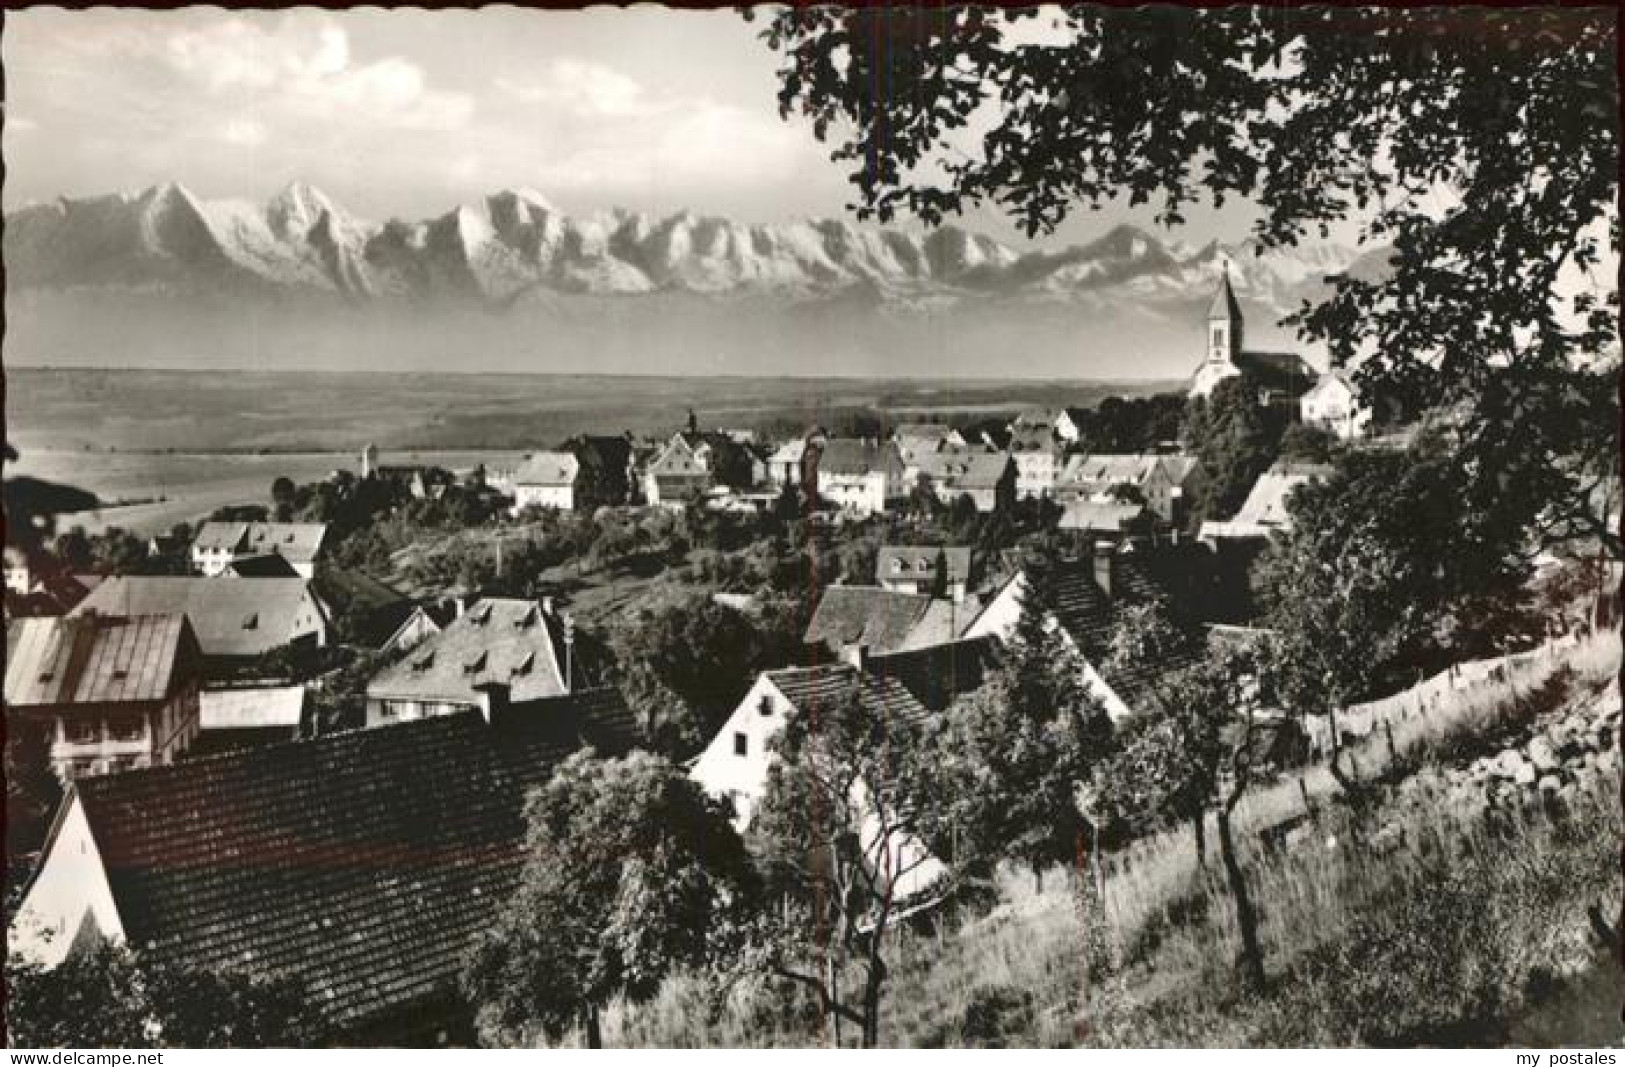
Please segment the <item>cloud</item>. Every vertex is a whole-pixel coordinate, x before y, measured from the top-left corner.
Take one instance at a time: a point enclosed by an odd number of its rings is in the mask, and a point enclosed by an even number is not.
[[[228,144],[253,148],[262,144],[268,139],[268,132],[263,124],[253,118],[235,118],[226,122],[219,132],[220,139]]]
[[[646,115],[659,112],[669,106],[650,101],[637,81],[608,66],[572,58],[560,58],[550,63],[540,78],[524,79],[498,77],[496,87],[509,96],[524,103],[565,110],[579,117],[625,117]]]
[[[290,111],[303,120],[329,119],[335,112],[360,114],[373,123],[409,129],[450,129],[464,124],[473,112],[473,101],[467,94],[433,89],[420,66],[399,56],[353,65],[348,32],[333,20],[288,19],[273,28],[236,18],[184,30],[169,38],[164,54],[173,69],[208,93],[262,99],[265,112]]]

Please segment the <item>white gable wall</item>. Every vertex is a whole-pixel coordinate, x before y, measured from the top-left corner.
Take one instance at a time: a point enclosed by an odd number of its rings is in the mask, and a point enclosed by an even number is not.
[[[77,793],[70,794],[48,840],[37,872],[15,916],[7,939],[10,950],[52,968],[65,958],[87,913],[98,930],[109,940],[122,941],[125,936],[98,848]]]
[[[694,764],[689,775],[712,795],[732,799],[735,809],[735,826],[742,831],[748,826],[755,808],[765,792],[769,762],[768,742],[784,727],[791,705],[766,674],[762,674]],[[737,736],[743,734],[746,754],[738,755]],[[771,714],[763,715],[761,709],[764,699],[771,708]]]

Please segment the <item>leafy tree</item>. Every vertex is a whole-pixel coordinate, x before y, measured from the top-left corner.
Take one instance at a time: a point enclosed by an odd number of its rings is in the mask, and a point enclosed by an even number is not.
[[[650,746],[678,758],[701,749],[745,694],[759,671],[791,662],[798,649],[800,634],[760,630],[752,619],[702,593],[692,593],[645,608],[611,633],[610,642],[616,658],[618,684],[640,719]]]
[[[1347,455],[1330,478],[1301,487],[1288,502],[1293,526],[1259,562],[1258,577],[1266,607],[1266,625],[1274,631],[1268,662],[1274,691],[1294,712],[1327,715],[1332,746],[1332,772],[1347,789],[1355,785],[1342,763],[1336,713],[1389,680],[1407,675],[1434,655],[1449,659],[1485,650],[1521,611],[1528,568],[1521,502],[1508,497],[1484,499],[1472,490],[1477,478],[1459,468],[1447,441],[1427,438],[1407,453],[1363,452]]]
[[[1052,864],[1072,864],[1091,826],[1078,803],[1078,787],[1089,780],[1094,763],[1108,755],[1112,741],[1111,724],[1102,704],[1084,685],[1077,658],[1053,621],[1056,560],[1041,548],[1030,557],[1023,571],[1021,613],[1003,663],[988,683],[939,719],[930,741],[944,807],[943,819],[963,855],[987,862],[1008,859],[1030,865],[1035,871]]]
[[[612,999],[644,1000],[656,993],[664,977],[679,967],[704,967],[718,961],[722,934],[735,927],[734,912],[748,901],[751,885],[748,859],[723,805],[711,799],[676,766],[645,752],[606,762],[585,751],[570,758],[527,800],[528,857],[517,887],[492,926],[477,942],[464,970],[464,985],[487,1025],[510,1035],[535,1029],[555,1041],[580,1024],[591,1047],[601,1047],[599,1012]]]
[[[1338,440],[1331,433],[1323,429],[1302,423],[1292,423],[1283,433],[1280,442],[1280,459],[1303,463],[1326,464],[1332,462],[1339,450]]]
[[[1373,404],[1455,410],[1470,428],[1455,462],[1486,488],[1516,478],[1528,522],[1555,522],[1599,536],[1617,558],[1622,546],[1587,490],[1610,470],[1612,443],[1595,428],[1615,422],[1610,363],[1617,360],[1619,297],[1615,271],[1602,260],[1619,246],[1616,18],[1603,8],[1508,12],[1479,8],[1150,8],[1000,9],[966,6],[928,11],[903,7],[774,9],[761,36],[779,58],[779,108],[802,117],[850,170],[860,216],[886,220],[903,211],[933,225],[971,205],[997,204],[1031,235],[1051,232],[1079,206],[1150,205],[1159,224],[1179,225],[1191,203],[1241,199],[1257,208],[1252,244],[1265,251],[1326,237],[1334,224],[1353,230],[1371,268],[1332,274],[1328,293],[1287,320],[1307,341],[1324,343]],[[1222,476],[1216,504],[1234,499]]]
[[[1239,377],[1219,381],[1208,397],[1191,401],[1185,425],[1185,446],[1198,457],[1206,475],[1196,512],[1205,517],[1229,517],[1238,510],[1259,477],[1274,463],[1285,422],[1279,411],[1260,405],[1255,390]]]
[[[874,715],[855,688],[848,699],[834,701],[812,714],[794,711],[774,741],[766,791],[752,819],[748,840],[763,869],[764,895],[746,963],[813,992],[836,1045],[843,1043],[843,1023],[856,1025],[863,1048],[878,1045],[881,1004],[891,969],[886,949],[906,895],[932,888],[918,883],[936,861],[920,842],[938,834],[920,825],[940,810],[932,803],[910,803],[923,790],[925,752],[910,724],[896,717]],[[855,969],[856,989],[847,989],[846,979]]]
[[[49,970],[15,953],[6,960],[6,1021],[8,1044],[14,1047],[149,1048],[308,1047],[326,1040],[328,1033],[308,989],[296,979],[263,977],[242,972],[210,972],[154,964],[120,944],[102,941],[73,948],[63,962]]]
[[[271,496],[273,504],[272,512],[275,519],[280,522],[291,521],[296,502],[297,490],[294,482],[283,474],[272,481]]]

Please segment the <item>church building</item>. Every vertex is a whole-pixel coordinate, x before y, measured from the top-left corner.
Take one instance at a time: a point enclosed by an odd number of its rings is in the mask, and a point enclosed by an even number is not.
[[[1192,399],[1208,397],[1220,381],[1239,376],[1258,390],[1260,404],[1293,404],[1316,383],[1317,373],[1296,353],[1247,350],[1244,346],[1244,321],[1240,306],[1233,292],[1226,269],[1207,315],[1206,356],[1193,376],[1188,396]]]

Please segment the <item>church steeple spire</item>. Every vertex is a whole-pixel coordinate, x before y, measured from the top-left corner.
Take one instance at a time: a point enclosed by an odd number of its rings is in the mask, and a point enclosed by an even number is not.
[[[1229,280],[1227,263],[1223,266],[1219,285],[1208,313],[1208,360],[1216,362],[1232,363],[1242,350],[1243,330],[1243,316]]]

